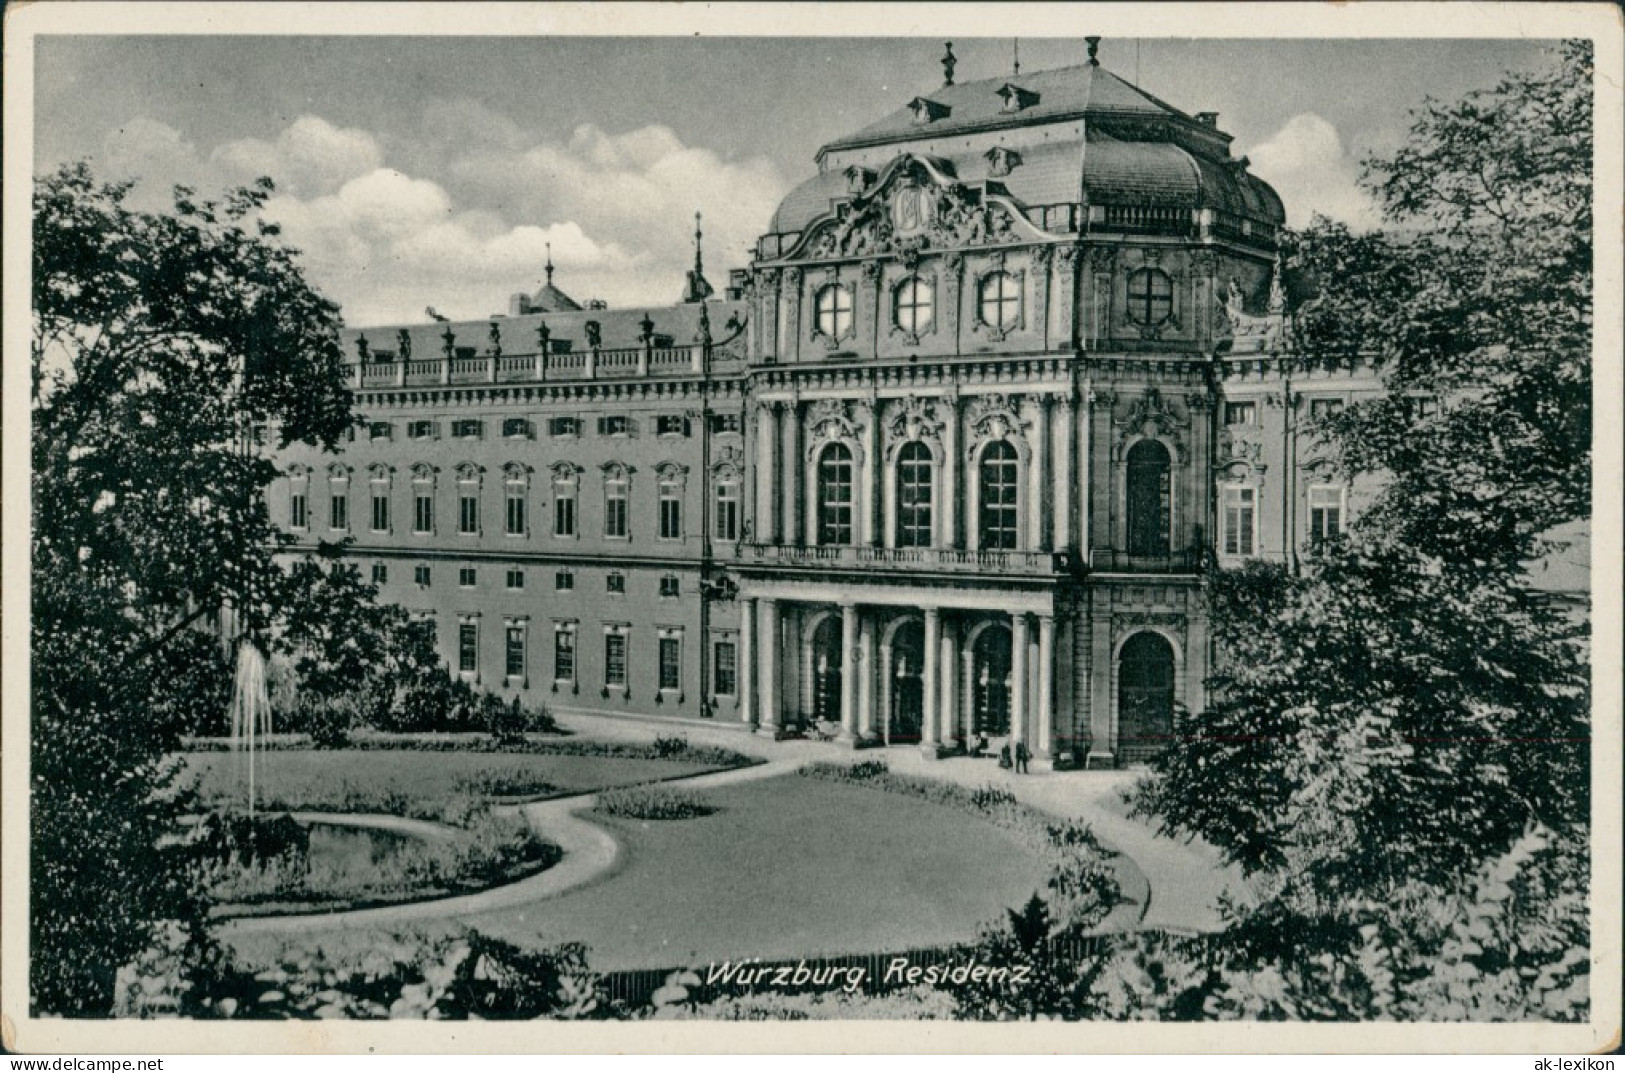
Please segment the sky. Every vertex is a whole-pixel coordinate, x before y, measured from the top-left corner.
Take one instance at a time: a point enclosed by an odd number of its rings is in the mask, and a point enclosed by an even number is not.
[[[102,178],[137,178],[136,203],[159,208],[175,182],[217,192],[267,173],[278,183],[266,214],[281,223],[317,287],[339,303],[352,326],[424,321],[428,305],[456,319],[505,311],[509,294],[537,289],[549,243],[559,286],[578,300],[599,297],[618,307],[675,302],[693,255],[694,212],[704,213],[706,274],[719,287],[748,254],[783,194],[814,172],[817,149],[942,84],[938,38],[57,36],[39,38],[36,55],[35,172],[85,158]],[[1361,159],[1401,144],[1413,111],[1429,96],[1448,101],[1542,63],[1545,42],[1520,40],[1207,40],[1107,38],[1099,53],[1104,67],[1186,112],[1216,111],[1238,154],[1281,193],[1293,225],[1320,213],[1364,228],[1377,222],[1374,206],[1356,184]],[[954,39],[958,82],[1008,74],[1015,56],[1012,39]],[[1086,57],[1083,40],[1023,38],[1018,52],[1023,71],[1075,65]]]

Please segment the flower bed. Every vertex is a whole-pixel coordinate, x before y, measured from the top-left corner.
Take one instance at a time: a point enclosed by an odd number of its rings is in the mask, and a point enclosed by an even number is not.
[[[607,815],[650,820],[665,820],[693,818],[712,814],[716,809],[692,792],[662,785],[645,785],[614,789],[598,794],[595,810]]]

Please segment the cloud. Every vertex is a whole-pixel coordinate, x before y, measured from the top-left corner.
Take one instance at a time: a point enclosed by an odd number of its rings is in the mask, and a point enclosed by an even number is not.
[[[330,192],[352,178],[374,171],[383,163],[383,152],[377,139],[366,131],[354,128],[339,128],[317,116],[307,115],[298,118],[270,142],[251,138],[232,141],[216,147],[210,159],[240,183],[269,174],[283,190],[306,196]]]
[[[268,173],[278,185],[264,212],[302,254],[313,284],[340,303],[349,324],[374,324],[419,319],[428,304],[453,317],[478,318],[506,309],[510,294],[537,289],[550,245],[558,285],[579,301],[600,297],[615,306],[657,306],[676,302],[693,255],[694,211],[704,212],[707,273],[715,286],[723,286],[728,268],[740,266],[789,185],[765,157],[734,161],[684,142],[668,127],[652,125],[616,134],[585,124],[561,139],[540,137],[474,100],[437,101],[426,107],[418,133],[389,140],[312,115],[300,116],[270,139],[241,138],[203,150],[171,126],[140,118],[107,137],[109,173],[142,176],[162,194],[176,181],[214,192]]]
[[[1302,113],[1290,118],[1282,128],[1248,152],[1254,172],[1274,187],[1285,203],[1289,226],[1302,227],[1317,213],[1361,229],[1375,226],[1379,219],[1374,203],[1357,185],[1358,166],[1345,148],[1336,127],[1315,113]]]
[[[190,185],[204,191],[210,190],[212,176],[195,145],[176,129],[156,120],[139,116],[104,135],[101,156],[96,168],[102,177],[111,180],[138,180],[130,198],[131,205],[145,209],[157,209],[171,206],[170,190],[176,185]]]

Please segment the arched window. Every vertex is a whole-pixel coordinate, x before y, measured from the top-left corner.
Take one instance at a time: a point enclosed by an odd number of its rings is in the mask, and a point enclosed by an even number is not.
[[[1141,556],[1164,556],[1169,555],[1171,499],[1169,455],[1165,447],[1157,441],[1148,439],[1137,442],[1129,451],[1127,461],[1127,496],[1128,554]]]
[[[932,543],[933,502],[932,498],[933,486],[932,457],[929,448],[917,439],[905,445],[898,454],[896,478],[896,539],[898,548],[929,547]]]
[[[931,284],[917,276],[910,276],[901,282],[894,291],[893,302],[894,321],[898,329],[910,335],[917,335],[927,330],[932,326],[934,314],[934,296]]]
[[[740,497],[739,479],[735,473],[729,471],[718,476],[714,489],[715,503],[714,538],[721,541],[736,541],[739,537]]]
[[[464,464],[457,467],[456,474],[458,497],[458,533],[464,535],[478,535],[480,531],[480,512],[481,480],[478,468],[470,464]]]
[[[1146,631],[1135,634],[1125,642],[1120,652],[1118,682],[1119,720],[1119,747],[1124,761],[1144,760],[1165,749],[1172,739],[1175,669],[1173,651],[1168,641],[1158,633]]]
[[[1021,300],[1020,287],[1016,277],[1009,272],[993,272],[981,281],[978,296],[978,309],[980,320],[989,327],[1002,331],[1007,331],[1017,326],[1021,315]]]
[[[309,491],[310,481],[308,472],[301,467],[295,467],[290,471],[289,488],[289,527],[295,529],[306,529],[309,525]]]
[[[505,534],[513,536],[523,536],[527,534],[528,520],[528,479],[524,468],[514,463],[504,467],[505,513]]]
[[[349,471],[340,465],[332,465],[328,471],[329,497],[329,528],[336,531],[344,531],[349,529]]]
[[[432,469],[423,463],[413,467],[412,472],[413,500],[414,505],[413,520],[413,532],[421,534],[428,534],[434,532],[435,518],[435,479]]]
[[[379,463],[369,468],[369,477],[371,528],[373,532],[388,532],[391,528],[392,511],[391,496],[391,477],[388,469]]]
[[[817,531],[819,544],[827,545],[851,544],[853,539],[853,465],[851,452],[844,444],[835,443],[827,446],[820,455],[817,472],[818,500]]]
[[[572,538],[577,536],[577,508],[578,472],[575,467],[567,463],[559,463],[553,467],[554,521],[554,536]]]
[[[677,540],[683,538],[683,501],[685,489],[681,471],[678,467],[668,465],[657,468],[658,478],[657,488],[659,523],[659,538],[669,540]]]
[[[980,497],[979,546],[988,550],[1011,550],[1017,548],[1018,518],[1018,466],[1015,448],[1007,441],[999,440],[988,445],[982,456],[979,477]]]
[[[816,325],[818,333],[833,339],[840,339],[850,332],[852,324],[852,301],[850,291],[840,284],[831,284],[818,291],[816,302]]]
[[[1128,280],[1128,317],[1134,323],[1148,326],[1161,324],[1169,319],[1172,313],[1172,282],[1168,274],[1158,269],[1143,268],[1130,273]]]
[[[618,464],[611,464],[605,468],[605,481],[604,485],[605,509],[604,536],[610,538],[629,538],[629,480],[626,470]]]

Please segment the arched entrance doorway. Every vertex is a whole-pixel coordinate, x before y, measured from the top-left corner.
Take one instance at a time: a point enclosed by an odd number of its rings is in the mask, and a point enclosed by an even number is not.
[[[916,620],[899,626],[892,640],[889,727],[887,740],[889,744],[916,743],[922,739],[923,719],[923,693],[924,641],[923,626]]]
[[[1000,623],[983,629],[976,638],[973,647],[971,694],[973,716],[972,731],[992,738],[1010,734],[1012,645],[1010,630]]]
[[[812,707],[808,715],[815,722],[841,722],[842,672],[841,646],[842,636],[842,625],[838,616],[828,615],[816,626],[812,640],[811,662],[812,678]]]
[[[1123,762],[1142,762],[1156,755],[1171,743],[1173,732],[1174,678],[1175,668],[1173,651],[1168,641],[1159,634],[1147,631],[1133,635],[1125,642],[1120,652],[1118,673],[1119,751]]]

